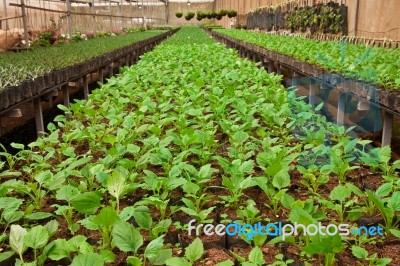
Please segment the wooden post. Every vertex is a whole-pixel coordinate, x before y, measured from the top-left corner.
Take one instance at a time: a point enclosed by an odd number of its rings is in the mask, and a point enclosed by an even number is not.
[[[72,35],[72,25],[71,18],[70,1],[68,0],[66,0],[66,4],[67,16],[67,20],[68,34],[71,38]]]
[[[130,54],[127,54],[125,60],[125,65],[129,67],[130,65]]]
[[[64,106],[69,107],[70,105],[69,91],[69,87],[67,83],[66,85],[62,86],[63,96],[63,98]]]
[[[298,87],[297,86],[297,82],[298,80],[297,79],[301,76],[295,71],[293,71],[292,80],[292,86]]]
[[[92,8],[93,27],[93,31],[95,35],[97,31],[96,20],[95,4],[94,0],[92,0],[92,5],[91,10]]]
[[[108,67],[109,69],[109,77],[110,79],[113,75],[113,64],[115,63],[111,62],[113,63],[110,63]]]
[[[100,66],[98,73],[98,80],[102,83],[104,83],[103,71],[101,67]]]
[[[47,95],[48,99],[48,104],[50,109],[53,108],[53,95],[51,94],[49,94]]]
[[[29,48],[29,37],[28,32],[27,19],[25,7],[25,3],[24,0],[21,0],[21,11],[23,23],[24,33],[24,39],[25,41],[24,48]]]
[[[272,61],[268,61],[268,73],[271,73],[269,74],[273,73],[273,62]]]
[[[391,146],[392,133],[393,125],[393,119],[394,115],[393,114],[388,112],[384,112],[383,126],[382,141],[382,147],[387,146]]]
[[[112,32],[112,25],[113,27],[112,20],[112,10],[111,1],[109,1],[110,15],[110,32]]]
[[[7,18],[8,16],[7,8],[7,4],[6,0],[3,0],[3,7],[4,17]],[[6,24],[5,29],[8,30],[9,30],[9,26],[8,19],[5,20],[5,26]],[[0,131],[0,135],[1,137],[1,133]]]
[[[281,75],[282,71],[281,66],[278,62],[277,67],[277,74],[280,75]]]
[[[41,101],[40,97],[36,97],[35,99],[34,97],[33,103],[35,111],[35,119],[37,135],[39,137],[43,135],[44,130],[44,126],[42,108]]]
[[[82,83],[83,81],[83,83],[84,99],[87,100],[88,100],[89,91],[88,82],[87,75],[84,75],[83,78]]]

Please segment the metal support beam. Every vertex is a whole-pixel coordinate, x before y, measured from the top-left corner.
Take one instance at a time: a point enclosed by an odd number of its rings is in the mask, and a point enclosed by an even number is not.
[[[38,97],[33,100],[33,102],[35,113],[35,119],[37,135],[39,137],[43,135],[44,129],[43,115],[42,110],[42,106],[40,97]]]
[[[383,126],[382,141],[382,147],[387,146],[391,146],[391,142],[393,129],[393,120],[394,116],[393,114],[388,112],[384,112]]]

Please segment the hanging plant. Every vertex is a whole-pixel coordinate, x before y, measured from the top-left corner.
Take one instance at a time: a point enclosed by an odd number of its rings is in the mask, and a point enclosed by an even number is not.
[[[176,12],[175,14],[177,18],[181,18],[183,16],[183,12]]]
[[[197,18],[199,21],[205,18],[206,18],[206,14],[204,12],[200,11],[198,12],[197,13]]]
[[[219,13],[221,16],[226,16],[228,14],[228,10],[220,10]]]
[[[186,20],[188,21],[192,19],[193,17],[194,19],[195,13],[191,12],[188,12],[185,17]]]
[[[231,18],[232,18],[237,16],[237,11],[233,10],[229,10],[227,13],[228,17]]]

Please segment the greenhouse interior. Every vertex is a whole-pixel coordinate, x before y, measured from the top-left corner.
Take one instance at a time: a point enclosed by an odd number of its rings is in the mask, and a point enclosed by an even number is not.
[[[26,0],[1,0],[0,5],[0,266],[100,266],[104,265],[233,266],[289,265],[294,266],[369,266],[400,265],[400,6],[397,0]]]

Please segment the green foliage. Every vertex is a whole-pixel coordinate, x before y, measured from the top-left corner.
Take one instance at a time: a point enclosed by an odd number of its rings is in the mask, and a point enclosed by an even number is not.
[[[216,29],[216,31],[233,37],[265,48],[294,58],[324,67],[325,69],[341,73],[350,78],[354,78],[373,83],[386,87],[399,88],[399,62],[400,51],[396,49],[375,48],[364,45],[355,45],[330,41],[331,42],[325,42],[298,37],[288,36],[280,36],[268,34],[262,34],[245,31]]]

